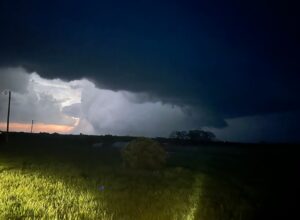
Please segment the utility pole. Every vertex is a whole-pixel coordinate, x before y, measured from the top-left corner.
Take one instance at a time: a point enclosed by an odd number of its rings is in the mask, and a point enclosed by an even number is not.
[[[8,106],[7,121],[7,129],[6,138],[6,142],[8,142],[9,128],[10,113],[10,109],[11,97],[11,91],[8,91],[9,97]]]
[[[33,131],[33,125],[34,121],[32,119],[31,128],[31,134]]]

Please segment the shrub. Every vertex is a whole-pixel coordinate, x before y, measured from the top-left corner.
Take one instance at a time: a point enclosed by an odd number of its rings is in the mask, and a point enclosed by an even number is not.
[[[164,164],[166,160],[166,153],[159,143],[151,139],[147,138],[139,138],[130,142],[122,151],[122,157],[124,161],[124,164],[129,167],[139,169],[148,169],[153,170],[161,168]]]

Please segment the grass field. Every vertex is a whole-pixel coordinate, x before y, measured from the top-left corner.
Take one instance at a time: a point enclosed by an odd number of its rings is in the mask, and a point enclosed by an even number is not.
[[[289,193],[289,189],[279,189],[278,187],[292,186],[288,179],[293,176],[283,170],[292,164],[286,164],[293,157],[284,159],[286,166],[278,165],[278,159],[289,155],[274,150],[266,154],[269,150],[253,150],[228,147],[224,148],[210,146],[191,150],[187,148],[181,148],[170,154],[166,168],[159,171],[146,171],[126,169],[122,166],[119,150],[111,148],[95,149],[86,147],[66,148],[55,146],[45,142],[42,147],[21,146],[17,143],[2,148],[0,152],[0,219],[131,219],[176,219],[180,220],[189,219],[219,220],[236,219],[254,219],[291,214],[287,212],[292,205],[282,206],[288,201],[281,201],[288,198],[284,193]]]

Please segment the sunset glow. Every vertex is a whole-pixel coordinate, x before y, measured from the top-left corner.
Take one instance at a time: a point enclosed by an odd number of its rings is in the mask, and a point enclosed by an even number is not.
[[[62,133],[66,134],[71,132],[74,127],[72,126],[64,125],[52,124],[36,123],[38,124],[34,124],[33,131],[33,133],[45,132],[50,133]],[[10,123],[10,131],[23,132],[30,132],[31,130],[31,124],[27,123]],[[6,131],[6,123],[1,122],[0,125],[0,130],[2,131]]]

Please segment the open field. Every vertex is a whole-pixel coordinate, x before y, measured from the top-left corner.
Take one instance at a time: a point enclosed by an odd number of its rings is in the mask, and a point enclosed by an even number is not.
[[[33,136],[17,134],[12,134],[9,146],[1,146],[0,155],[0,219],[176,219],[202,219],[206,220],[223,219],[289,219],[294,210],[298,185],[299,167],[297,146],[265,145],[242,146],[234,145],[207,145],[192,147],[187,146],[177,147],[168,146],[169,156],[166,168],[159,171],[150,171],[132,170],[124,168],[120,156],[120,149],[110,146],[113,136],[109,141],[102,139],[106,144],[100,148],[91,147],[93,142],[100,142],[93,137],[75,137],[67,138],[63,136]]]

